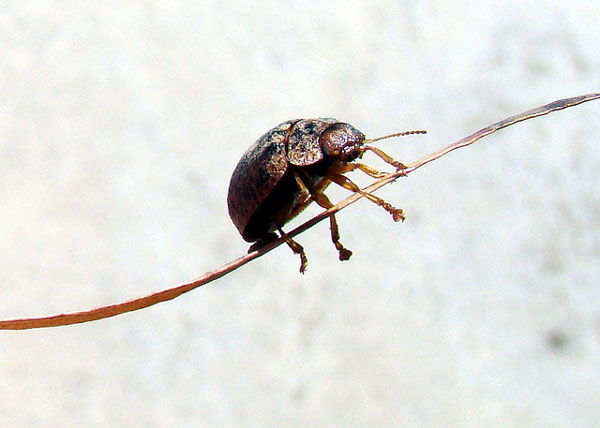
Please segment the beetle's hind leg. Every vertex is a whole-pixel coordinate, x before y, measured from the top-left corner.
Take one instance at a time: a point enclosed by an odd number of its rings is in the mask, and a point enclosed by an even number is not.
[[[277,225],[277,229],[281,236],[285,241],[287,245],[291,248],[294,253],[299,254],[301,263],[299,269],[300,273],[304,273],[306,269],[307,265],[307,258],[303,246],[294,240]]]
[[[312,190],[309,190],[298,174],[294,171],[294,176],[298,186],[303,194],[309,194],[312,200],[313,200],[320,206],[326,209],[333,207],[334,205],[322,191],[331,183],[329,179],[325,178],[316,184]],[[339,240],[340,239],[339,230],[335,214],[331,214],[329,217],[330,221],[331,239],[339,254],[339,260],[342,261],[349,260],[353,252],[343,246]],[[303,205],[300,210],[304,209]],[[307,199],[307,203],[311,200]]]
[[[254,251],[257,251],[269,244],[278,238],[277,234],[273,233],[269,233],[251,245],[248,250],[248,254]]]

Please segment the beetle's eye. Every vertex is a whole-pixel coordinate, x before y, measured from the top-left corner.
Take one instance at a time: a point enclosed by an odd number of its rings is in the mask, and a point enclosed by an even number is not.
[[[354,152],[358,150],[359,146],[358,144],[351,144],[344,146],[343,151],[344,155],[347,156],[351,156],[355,153]]]

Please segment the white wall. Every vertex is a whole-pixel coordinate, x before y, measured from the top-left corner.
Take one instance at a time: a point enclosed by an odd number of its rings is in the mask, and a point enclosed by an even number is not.
[[[341,426],[591,426],[600,419],[600,287],[600,148],[599,101],[515,126],[429,165],[377,193],[407,211],[407,221],[396,225],[384,211],[363,200],[339,214],[342,242],[356,253],[349,262],[338,263],[325,222],[298,237],[309,257],[309,271],[299,276],[297,258],[285,246],[208,286],[169,303],[113,319],[70,327],[21,332],[0,332],[0,427],[164,426]],[[442,2],[344,1],[311,3],[185,1],[119,2],[88,0],[84,2],[3,1],[0,26],[0,318],[41,315],[82,309],[132,298],[187,281],[244,253],[247,248],[228,219],[225,200],[230,173],[244,150],[267,129],[289,118],[332,116],[351,123],[372,137],[400,130],[426,128],[430,134],[383,142],[379,146],[402,161],[411,161],[485,125],[552,100],[600,90],[600,7],[593,1]],[[330,197],[339,201],[346,192],[331,188]],[[301,219],[320,211],[314,206]]]

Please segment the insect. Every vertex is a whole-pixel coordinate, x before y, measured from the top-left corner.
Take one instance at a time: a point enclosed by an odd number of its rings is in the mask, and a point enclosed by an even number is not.
[[[405,220],[403,210],[394,207],[382,199],[362,190],[344,174],[357,169],[376,179],[386,174],[355,160],[363,156],[366,151],[370,151],[398,170],[407,168],[379,149],[368,144],[379,140],[396,136],[425,133],[427,131],[410,131],[393,134],[374,139],[366,139],[363,133],[351,125],[332,118],[291,120],[281,123],[264,134],[246,151],[235,168],[230,181],[228,196],[228,208],[231,219],[245,241],[254,242],[249,251],[259,248],[277,237],[276,229],[291,249],[300,256],[300,272],[304,272],[307,265],[307,258],[303,247],[284,232],[281,228],[314,201],[326,210],[334,205],[324,192],[330,183],[335,183],[348,190],[359,193],[389,212],[395,221]],[[330,214],[331,239],[339,252],[339,260],[348,260],[353,253],[342,245],[335,215]]]

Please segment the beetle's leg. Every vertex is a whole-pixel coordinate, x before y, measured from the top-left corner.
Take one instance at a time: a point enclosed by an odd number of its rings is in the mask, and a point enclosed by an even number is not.
[[[329,199],[322,191],[329,185],[330,180],[326,178],[317,183],[312,191],[310,191],[296,171],[294,171],[294,176],[298,185],[302,193],[308,193],[317,204],[326,209],[333,207],[333,203]],[[339,260],[342,261],[348,260],[352,254],[352,251],[348,250],[340,243],[339,238],[340,238],[338,225],[334,214],[329,215],[330,222],[331,238],[339,254]],[[301,210],[305,208],[305,205],[298,208]]]
[[[333,167],[333,172],[341,174],[353,171],[358,169],[370,176],[374,178],[381,178],[389,174],[385,172],[381,172],[370,166],[365,164],[356,162],[351,162],[353,163],[340,164]]]
[[[340,238],[338,225],[336,219],[335,214],[331,214],[329,217],[330,221],[331,237],[332,241],[339,253],[339,260],[342,261],[348,260],[352,256],[352,251],[348,250],[341,244],[339,240]],[[311,194],[317,204],[326,209],[333,207],[334,205],[330,200],[324,193],[320,192],[315,192]]]
[[[278,225],[277,228],[282,238],[283,237],[288,246],[291,248],[294,253],[299,254],[301,262],[299,272],[304,273],[306,269],[307,263],[307,258],[303,247],[299,243],[295,241],[281,229]]]
[[[311,197],[310,192],[307,187],[297,174],[297,171],[292,171],[297,184],[301,192],[297,198],[296,205],[292,212],[283,220],[288,220],[294,218],[302,212],[312,201]]]
[[[302,209],[304,209],[311,195],[310,191],[300,176],[297,171],[293,170],[292,172],[297,185],[300,190],[300,191],[304,198],[304,202],[300,204],[304,206],[303,207]]]
[[[408,168],[405,165],[398,161],[397,161],[380,149],[376,147],[365,145],[361,146],[361,152],[360,157],[366,151],[371,151],[387,163],[393,166],[398,170],[404,169]]]
[[[345,188],[356,193],[359,193],[365,197],[383,208],[390,213],[396,222],[405,219],[404,213],[402,209],[396,208],[382,199],[376,196],[364,191],[348,178],[343,175],[334,172],[330,172],[327,176],[328,179]]]
[[[255,242],[249,247],[248,252],[249,253],[256,251],[264,247],[278,238],[277,234],[273,233],[270,233],[265,236],[259,240]]]

